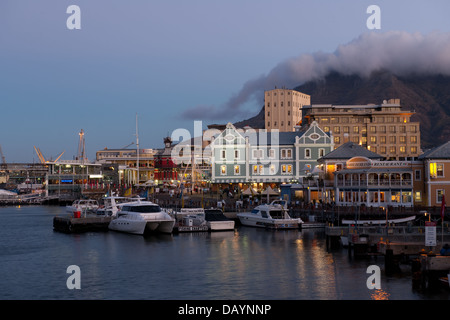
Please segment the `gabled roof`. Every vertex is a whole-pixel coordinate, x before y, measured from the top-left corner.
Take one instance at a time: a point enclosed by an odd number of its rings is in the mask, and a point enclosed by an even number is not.
[[[418,159],[422,160],[423,159],[450,159],[450,141],[449,141],[433,149],[427,151],[418,157]]]
[[[300,136],[304,133],[300,132],[263,132],[265,133],[257,132],[246,132],[242,135],[245,137],[248,137],[251,145],[259,145],[263,146],[272,144],[272,143],[280,145],[294,145],[296,136]]]
[[[365,148],[359,145],[352,142],[347,142],[324,156],[320,159],[349,159],[358,156],[365,157],[371,159],[383,159],[384,157]]]

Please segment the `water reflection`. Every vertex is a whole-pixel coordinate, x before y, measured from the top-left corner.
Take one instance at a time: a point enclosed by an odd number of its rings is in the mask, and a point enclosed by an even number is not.
[[[239,300],[250,299],[309,299],[438,299],[412,291],[410,278],[407,273],[397,278],[387,278],[382,274],[382,290],[367,290],[367,267],[372,264],[382,264],[383,261],[349,259],[347,250],[341,249],[327,252],[323,230],[296,230],[274,231],[240,226],[234,232],[186,233],[171,235],[151,235],[144,237],[115,232],[103,232],[72,235],[52,232],[52,219],[60,208],[33,207],[1,208],[3,221],[0,237],[1,274],[6,275],[0,279],[0,298],[5,299],[235,299]],[[80,266],[82,275],[82,290],[76,292],[66,289],[66,268],[73,264]],[[438,298],[448,299],[448,293],[442,293]]]
[[[386,292],[381,289],[375,289],[371,296],[372,301],[373,300],[389,300],[389,298],[390,294]]]

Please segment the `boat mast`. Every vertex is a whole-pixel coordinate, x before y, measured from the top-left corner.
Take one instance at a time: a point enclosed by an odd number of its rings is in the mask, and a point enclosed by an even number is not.
[[[138,116],[136,112],[136,136],[137,154],[137,184],[139,184],[139,144],[138,127]]]

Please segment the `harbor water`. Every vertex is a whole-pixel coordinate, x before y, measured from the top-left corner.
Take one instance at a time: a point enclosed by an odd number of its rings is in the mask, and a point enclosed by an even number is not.
[[[402,272],[389,277],[384,274],[384,257],[353,259],[344,248],[327,252],[324,230],[302,230],[274,231],[238,226],[234,232],[192,233],[165,235],[154,235],[145,237],[114,232],[90,232],[79,234],[67,234],[54,231],[52,225],[53,217],[66,214],[65,208],[56,206],[24,206],[20,207],[0,207],[0,275],[0,300],[58,300],[62,299],[151,300],[327,300],[449,300],[449,291],[444,289],[434,292],[415,291],[412,286],[410,265],[401,265]],[[381,289],[368,289],[367,282],[369,275],[366,271],[370,265],[378,265],[381,270]],[[80,289],[69,289],[67,283],[71,273],[67,273],[68,266],[79,266]]]

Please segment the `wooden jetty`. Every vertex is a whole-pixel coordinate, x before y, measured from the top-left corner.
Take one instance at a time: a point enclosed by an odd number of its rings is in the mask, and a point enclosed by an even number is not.
[[[435,289],[439,287],[442,283],[442,279],[446,277],[447,281],[446,288],[449,288],[449,284],[448,279],[450,272],[450,256],[444,256],[435,254],[431,252],[427,254],[421,254],[417,259],[413,260],[412,267],[413,279],[413,287],[420,289]]]
[[[84,217],[76,218],[71,215],[66,216],[58,216],[54,217],[53,222],[53,227],[55,231],[67,233],[79,233],[91,231],[108,231],[108,226],[112,218],[108,216],[87,215]]]

